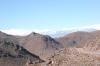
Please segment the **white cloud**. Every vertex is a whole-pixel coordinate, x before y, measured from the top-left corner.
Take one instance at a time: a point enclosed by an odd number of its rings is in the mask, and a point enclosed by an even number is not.
[[[98,25],[92,25],[80,27],[75,27],[69,28],[65,28],[62,30],[75,30],[79,31],[85,29],[93,29],[100,30],[100,24],[96,24]]]
[[[42,30],[38,30],[34,29],[35,30],[23,29],[8,29],[6,30],[0,30],[3,32],[8,33],[6,34],[17,35],[22,36],[30,34],[32,32],[34,32],[42,34],[47,34],[45,33],[49,31],[46,29]]]
[[[2,32],[4,32],[8,34],[15,35],[26,35],[30,33],[31,31],[31,30],[19,29],[8,29],[6,30],[2,30]]]
[[[68,31],[72,31],[73,32],[82,30],[87,29],[93,29],[100,30],[100,24],[96,24],[98,25],[93,25],[81,27],[77,27],[67,28],[62,28],[58,30],[46,29],[32,29],[34,30],[26,29],[10,29],[2,30],[0,31],[4,32],[8,34],[15,35],[23,35],[21,36],[26,35],[27,35],[31,33],[32,32],[34,32],[42,34],[47,34],[48,35],[55,34],[60,31],[62,31],[63,33],[63,31],[67,32]]]

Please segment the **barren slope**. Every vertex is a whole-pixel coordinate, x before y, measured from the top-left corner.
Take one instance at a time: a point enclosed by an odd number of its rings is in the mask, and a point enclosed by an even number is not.
[[[24,47],[31,52],[43,57],[45,57],[54,53],[54,51],[59,49],[63,47],[62,44],[61,44],[54,39],[47,35],[43,35],[36,33],[35,34],[34,32],[26,36],[21,37],[17,37],[18,39],[22,45]]]
[[[99,37],[97,38],[100,39],[100,31],[96,31],[92,32],[74,32],[70,34],[63,37],[62,37],[55,39],[66,47],[84,47],[87,42],[94,39],[95,37]]]
[[[15,41],[16,38],[10,35],[8,35],[4,33],[0,32],[0,66],[25,66],[27,63],[27,65],[34,64],[32,65],[37,64],[42,62],[44,61],[40,59],[39,56],[36,55],[29,52],[24,48],[22,47],[17,43],[20,43],[16,41],[18,40]]]

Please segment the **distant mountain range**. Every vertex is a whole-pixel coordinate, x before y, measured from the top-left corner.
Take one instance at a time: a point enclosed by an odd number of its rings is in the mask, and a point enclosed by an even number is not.
[[[50,29],[46,30],[29,30],[25,29],[27,30],[23,29],[25,30],[21,29],[13,29],[3,30],[1,31],[11,35],[15,35],[24,36],[29,34],[33,32],[40,33],[38,34],[48,35],[54,38],[63,37],[63,36],[73,32],[81,31],[90,32],[95,31],[100,29],[94,28],[67,28],[65,29],[52,30],[48,30]]]
[[[57,38],[62,37],[68,34],[79,31],[88,32],[96,31],[98,29],[88,28],[86,29],[78,29],[80,30],[76,29],[64,30],[59,31],[61,30],[53,32],[52,33],[51,35],[49,31],[47,34],[48,35],[49,35],[54,38]]]

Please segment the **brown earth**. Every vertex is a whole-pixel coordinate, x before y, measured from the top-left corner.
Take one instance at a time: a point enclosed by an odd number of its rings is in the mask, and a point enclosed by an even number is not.
[[[95,37],[98,37],[99,40],[100,36],[100,31],[88,32],[83,32],[77,31],[79,32],[74,32],[64,36],[65,37],[56,38],[56,39],[59,43],[64,44],[62,45],[66,48],[67,47],[80,47],[78,48],[83,47],[84,47],[86,43],[90,40],[94,40]]]
[[[26,66],[26,64],[29,65],[34,64],[32,65],[38,64],[42,62],[45,62],[39,58],[40,57],[36,55],[31,53],[21,46],[20,46],[18,41],[14,39],[17,39],[13,37],[13,36],[5,34],[5,33],[0,32],[0,66]]]
[[[59,48],[63,48],[62,44],[61,44],[54,39],[47,35],[43,35],[36,33],[32,32],[32,33],[26,36],[21,37],[17,37],[20,43],[21,45],[22,43],[22,46],[31,52],[36,54],[43,58],[48,57],[46,56],[52,55],[55,51],[61,49]]]
[[[75,32],[65,36],[64,37],[56,38],[55,39],[47,35],[42,35],[34,32],[26,36],[14,36],[10,35],[0,32],[0,65],[5,66],[100,66],[100,31],[95,31],[93,32]],[[42,61],[40,58],[40,56],[43,59]],[[44,59],[45,61],[45,62],[43,61]],[[45,63],[40,63],[43,62]]]

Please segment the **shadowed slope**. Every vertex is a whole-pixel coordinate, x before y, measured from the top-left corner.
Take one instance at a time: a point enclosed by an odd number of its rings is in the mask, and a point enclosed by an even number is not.
[[[47,35],[43,35],[36,33],[32,32],[32,33],[26,36],[21,37],[17,37],[19,41],[22,45],[24,47],[31,52],[41,56],[43,57],[44,56],[45,57],[53,53],[54,53],[54,51],[59,49],[63,47],[61,44],[54,39]]]
[[[20,43],[16,41],[18,40],[15,41],[16,38],[14,37],[1,32],[0,33],[0,65],[5,66],[24,66],[27,62],[30,66],[30,64],[35,64],[43,62],[45,62],[38,57],[40,56],[36,56],[36,55],[29,52],[25,49],[19,45],[17,44]]]

